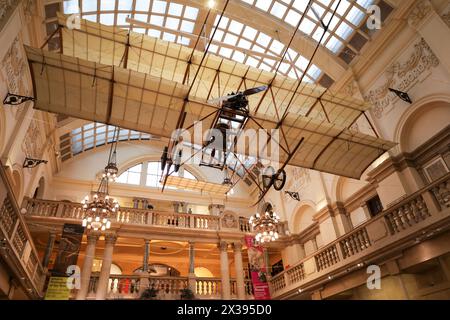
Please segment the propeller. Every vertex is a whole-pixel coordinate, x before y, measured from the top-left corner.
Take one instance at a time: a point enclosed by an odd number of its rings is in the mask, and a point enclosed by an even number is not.
[[[249,96],[264,91],[268,89],[268,86],[264,85],[264,86],[257,87],[245,90],[244,92],[236,93],[238,94],[233,94],[226,96],[220,97],[215,99],[211,99],[207,101],[209,104],[218,105],[222,104],[222,103],[230,100],[241,95],[245,96]]]

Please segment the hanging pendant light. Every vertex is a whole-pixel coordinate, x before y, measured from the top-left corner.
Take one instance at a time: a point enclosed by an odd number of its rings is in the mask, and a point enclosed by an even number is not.
[[[95,231],[99,230],[104,231],[111,228],[111,223],[110,219],[113,214],[118,211],[119,207],[118,201],[110,197],[108,193],[108,179],[105,177],[103,177],[96,193],[93,196],[91,201],[87,195],[82,202],[83,207],[84,215],[82,222],[82,226]]]
[[[278,226],[280,219],[278,215],[273,211],[271,206],[268,206],[263,214],[257,213],[253,216],[250,217],[249,222],[252,226],[254,231],[256,232],[255,241],[260,244],[267,243],[272,241],[276,241],[279,237],[278,231]]]
[[[107,165],[104,169],[103,177],[105,178],[105,177],[111,182],[115,182],[117,178],[118,174],[117,157],[117,146],[119,135],[120,128],[116,127],[114,131],[113,140],[112,140],[110,152]],[[116,138],[116,134],[117,132],[117,136]]]
[[[84,215],[83,214],[82,226],[95,231],[104,231],[111,228],[111,216],[119,210],[119,205],[118,201],[109,196],[108,182],[113,182],[117,178],[118,170],[116,158],[117,153],[116,152],[119,133],[120,129],[116,127],[114,131],[113,139],[112,141],[107,165],[104,170],[100,184],[96,193],[94,193],[91,200],[89,196],[85,197],[82,202]]]

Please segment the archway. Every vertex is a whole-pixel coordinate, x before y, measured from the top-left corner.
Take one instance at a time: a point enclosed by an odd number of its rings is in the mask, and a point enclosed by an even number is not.
[[[38,185],[34,192],[33,197],[35,199],[42,199],[44,198],[45,186],[45,178],[43,177],[41,177],[38,183]]]
[[[290,228],[294,234],[297,234],[301,232],[306,229],[314,223],[314,222],[313,218],[316,212],[316,211],[312,205],[308,204],[304,204],[299,207],[299,208],[294,215],[292,221]]]
[[[404,115],[403,121],[400,121],[399,125],[396,131],[396,140],[400,142],[399,147],[401,152],[412,152],[424,144],[437,134],[448,126],[450,122],[450,102],[442,101],[432,101],[419,105]]]

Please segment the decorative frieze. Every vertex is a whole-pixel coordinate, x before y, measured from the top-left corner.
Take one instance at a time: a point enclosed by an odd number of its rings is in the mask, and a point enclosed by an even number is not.
[[[43,142],[41,134],[41,130],[39,124],[37,120],[33,119],[30,123],[24,140],[22,144],[22,149],[27,157],[36,158],[41,158],[43,151]]]
[[[285,190],[289,190],[291,192],[298,192],[301,200],[302,196],[301,198],[301,192],[303,188],[311,182],[310,170],[308,169],[296,167],[292,169],[292,176],[289,180],[285,189]],[[286,193],[285,192],[286,199],[289,201],[296,201]]]
[[[440,61],[423,38],[419,42],[414,45],[414,50],[412,54],[405,62],[397,61],[386,70],[386,74],[387,81],[379,87],[368,92],[364,97],[365,100],[370,102],[374,106],[373,108],[374,116],[379,119],[382,118],[385,112],[392,102],[396,97],[396,95],[390,92],[388,88],[394,88],[401,91],[406,92],[412,87],[421,76],[422,74],[439,65]]]

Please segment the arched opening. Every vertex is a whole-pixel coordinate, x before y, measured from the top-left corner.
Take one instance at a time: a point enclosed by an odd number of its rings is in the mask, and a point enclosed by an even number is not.
[[[210,270],[205,267],[196,267],[194,270],[195,276],[199,278],[210,278],[214,277],[214,276]]]
[[[314,216],[316,212],[314,208],[312,206],[308,205],[304,205],[299,208],[295,214],[293,221],[293,225],[292,227],[293,233],[297,234],[301,232],[306,229],[314,223],[313,216]]]
[[[36,188],[34,193],[33,196],[34,199],[42,199],[44,198],[45,186],[45,178],[43,177],[41,177],[38,184],[37,188]]]
[[[400,145],[401,151],[410,153],[417,149],[428,141],[434,136],[448,126],[450,122],[450,103],[439,101],[434,102],[423,105],[412,113],[406,120],[401,129],[400,134]]]

